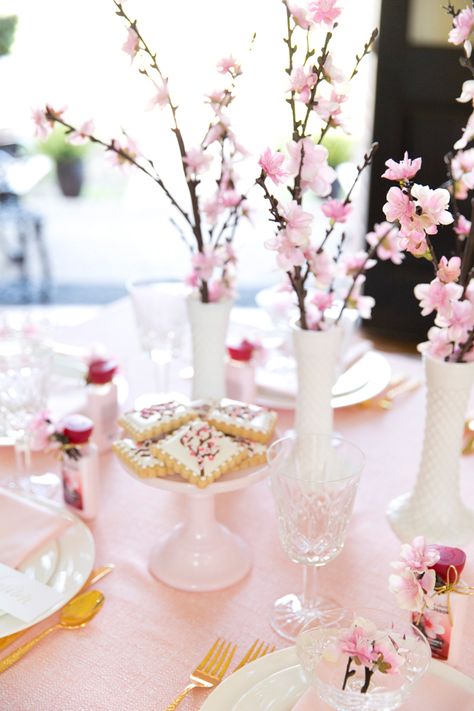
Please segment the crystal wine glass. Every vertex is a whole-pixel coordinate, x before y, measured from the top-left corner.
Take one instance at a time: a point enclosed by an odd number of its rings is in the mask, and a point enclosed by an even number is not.
[[[274,605],[271,623],[276,632],[290,641],[294,641],[303,626],[313,618],[324,618],[325,612],[339,606],[336,601],[317,595],[317,568],[325,565],[337,556],[343,547],[364,462],[364,456],[358,447],[335,435],[308,435],[302,436],[288,435],[272,444],[268,451],[272,489],[276,506],[281,544],[291,560],[304,565],[303,594],[288,594],[276,601]]]
[[[373,609],[336,609],[327,613],[323,622],[314,619],[304,627],[297,639],[297,654],[308,681],[313,685],[322,700],[338,711],[393,711],[404,703],[429,666],[431,655],[430,647],[424,635],[397,610],[391,613]],[[356,661],[351,651],[360,651]]]
[[[0,341],[0,424],[4,435],[14,440],[16,459],[16,471],[7,482],[10,487],[30,489],[30,481],[27,474],[30,469],[30,443],[29,426],[35,415],[45,408],[52,362],[52,352],[41,339],[19,335],[4,336]]]
[[[146,396],[147,400],[155,402],[165,399],[169,399],[170,381],[170,368],[172,360],[178,356],[183,346],[187,321],[186,306],[186,288],[183,284],[176,282],[162,282],[150,279],[130,281],[127,286],[132,302],[141,347],[150,357],[154,365],[157,392]]]

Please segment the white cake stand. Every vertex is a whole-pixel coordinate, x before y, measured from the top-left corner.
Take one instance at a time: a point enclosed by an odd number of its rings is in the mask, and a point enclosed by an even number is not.
[[[148,486],[182,495],[186,505],[184,520],[176,526],[172,532],[160,540],[152,549],[149,564],[149,570],[154,577],[172,587],[188,591],[209,591],[222,589],[235,583],[245,576],[251,568],[252,556],[250,549],[246,542],[215,519],[215,495],[240,490],[258,482],[270,473],[267,465],[224,474],[219,480],[202,489],[185,481],[178,474],[161,478],[141,478],[123,462],[119,460],[122,465],[131,476]]]

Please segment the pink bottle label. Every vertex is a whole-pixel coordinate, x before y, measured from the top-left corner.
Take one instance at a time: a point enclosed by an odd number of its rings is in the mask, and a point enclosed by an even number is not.
[[[83,496],[81,482],[81,478],[77,470],[63,466],[61,470],[62,476],[64,501],[70,506],[82,511],[84,507],[83,504]]]
[[[440,595],[432,610],[425,610],[421,617],[416,613],[413,614],[413,622],[425,635],[430,645],[433,658],[444,660],[448,660],[452,632],[452,628],[445,595]]]

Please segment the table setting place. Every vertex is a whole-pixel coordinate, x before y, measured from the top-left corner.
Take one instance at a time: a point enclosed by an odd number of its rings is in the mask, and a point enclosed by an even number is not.
[[[379,144],[360,152],[347,186],[330,164],[325,134],[343,125],[342,106],[377,46],[378,30],[373,30],[345,72],[339,69],[334,38],[344,20],[345,1],[279,2],[286,61],[283,103],[292,130],[275,147],[260,147],[248,185],[241,164],[253,158],[235,137],[231,111],[246,65],[229,54],[217,63],[218,88],[203,99],[209,118],[201,141],[193,148],[181,128],[182,106],[153,48],[131,2],[110,0],[111,12],[123,32],[125,63],[154,89],[149,109],[161,109],[168,118],[183,185],[176,186],[156,160],[145,156],[126,132],[113,139],[99,132],[92,119],[76,124],[73,111],[46,103],[32,114],[40,140],[59,128],[71,143],[92,143],[116,162],[149,179],[170,205],[171,222],[191,256],[184,279],[129,278],[124,296],[79,322],[55,323],[53,306],[43,306],[48,324],[32,309],[5,309],[0,324],[0,711],[329,711],[474,711],[474,230],[459,206],[474,191],[474,172],[463,150],[474,135],[471,119],[446,158],[447,182],[436,188],[414,182],[424,157],[387,157],[381,178],[388,188],[380,222],[356,241],[347,226],[356,199],[362,201]],[[397,344],[387,351],[367,327],[376,301],[366,289],[368,273],[390,263],[400,269],[422,260],[432,280],[410,289],[426,335],[416,349]],[[249,217],[255,192],[261,221],[272,229],[264,247],[274,253],[281,282],[257,292],[254,306],[235,306],[239,225]],[[474,70],[470,57],[474,9],[456,10],[448,4],[449,43],[459,45],[464,69]],[[460,87],[460,104],[474,101],[473,80]],[[438,229],[451,228],[454,248],[437,239]]]

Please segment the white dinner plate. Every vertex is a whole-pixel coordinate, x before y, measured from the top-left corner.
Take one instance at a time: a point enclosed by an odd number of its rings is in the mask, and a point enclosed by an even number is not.
[[[222,682],[207,698],[201,707],[201,711],[290,711],[307,688],[301,668],[298,663],[295,647],[290,647],[264,657],[245,666]],[[429,670],[413,693],[412,700],[401,707],[401,711],[465,711],[474,711],[474,680],[466,676],[444,663],[432,660]],[[326,711],[330,708],[321,702],[319,709],[315,707],[314,711]],[[432,694],[435,686],[436,693]]]
[[[49,609],[33,621],[26,623],[8,614],[3,614],[0,618],[0,638],[25,629],[44,619],[63,606],[80,590],[87,579],[93,567],[95,555],[95,547],[93,537],[88,527],[76,516],[57,504],[42,499],[37,501],[42,505],[55,511],[73,523],[51,544],[47,544],[29,558],[18,568],[41,582],[46,583],[61,594],[61,598],[54,607]]]
[[[390,384],[391,372],[391,367],[384,355],[375,351],[368,351],[354,365],[341,375],[335,385],[331,404],[333,408],[341,408],[365,402],[381,393]],[[263,406],[280,409],[295,409],[295,396],[291,393],[296,392],[296,369],[287,366],[280,370],[276,369],[270,372],[263,368],[257,370],[257,403]],[[284,386],[281,384],[284,378]]]

